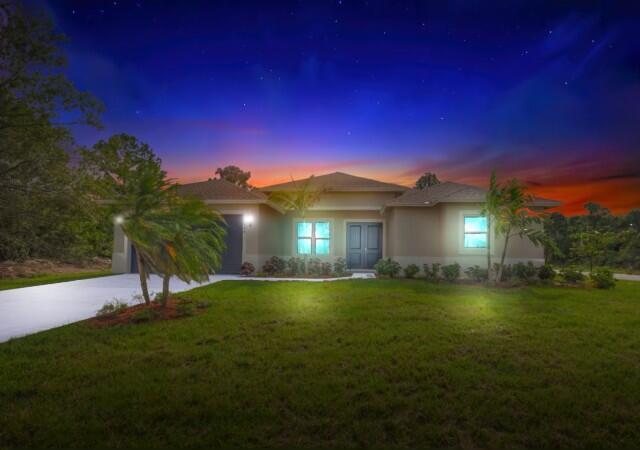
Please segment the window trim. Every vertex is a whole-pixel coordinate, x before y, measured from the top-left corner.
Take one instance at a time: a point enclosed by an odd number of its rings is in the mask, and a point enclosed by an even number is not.
[[[463,222],[462,227],[463,235],[462,240],[463,238],[463,248],[467,250],[485,250],[488,248],[488,244],[482,247],[469,247],[465,245],[466,237],[468,235],[485,235],[488,243],[489,235],[489,221],[487,217],[480,214],[463,214]],[[466,222],[465,224],[467,218],[481,218],[479,217],[485,218],[487,225],[485,231],[475,231],[467,232],[465,228]]]
[[[294,222],[294,232],[295,256],[302,256],[328,257],[332,255],[332,250],[333,230],[332,221],[328,219],[300,219],[295,221]],[[316,237],[316,223],[327,223],[329,228],[329,238],[322,238]],[[311,237],[298,237],[298,223],[311,223]],[[300,253],[298,250],[298,243],[299,239],[309,239],[311,251],[310,253]],[[328,253],[318,255],[316,252],[316,241],[318,240],[328,241]]]

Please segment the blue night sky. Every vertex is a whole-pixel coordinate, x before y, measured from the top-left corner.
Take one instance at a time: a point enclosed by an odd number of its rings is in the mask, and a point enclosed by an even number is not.
[[[577,2],[485,1],[411,2],[345,0],[272,2],[59,1],[50,0],[45,7],[68,38],[69,76],[82,89],[89,90],[105,103],[104,130],[76,129],[78,142],[88,145],[115,132],[128,132],[153,145],[171,176],[185,182],[210,178],[217,167],[233,163],[253,172],[252,183],[259,185],[338,170],[410,185],[425,170],[435,171],[441,179],[484,185],[494,167],[502,177],[515,176],[529,183],[535,193],[565,201],[564,212],[577,212],[585,201],[598,201],[618,213],[640,205],[640,9],[631,2]]]

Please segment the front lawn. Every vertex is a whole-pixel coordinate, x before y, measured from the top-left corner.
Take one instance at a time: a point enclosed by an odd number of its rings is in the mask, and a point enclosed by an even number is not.
[[[0,291],[10,289],[41,285],[85,279],[111,275],[111,271],[91,271],[89,272],[60,273],[40,275],[29,277],[7,278],[0,278]]]
[[[640,445],[640,283],[622,282],[612,291],[571,288],[526,288],[494,290],[472,286],[431,285],[419,280],[355,280],[320,283],[304,282],[222,282],[181,294],[209,305],[204,312],[179,320],[101,328],[81,323],[0,344],[0,447],[227,447],[333,447],[360,446],[494,448],[587,447],[632,448]]]

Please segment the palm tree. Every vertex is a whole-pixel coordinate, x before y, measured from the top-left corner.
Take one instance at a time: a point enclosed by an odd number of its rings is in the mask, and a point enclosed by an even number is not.
[[[481,214],[487,218],[487,268],[488,278],[491,279],[492,264],[491,261],[491,231],[492,217],[495,217],[498,213],[500,209],[500,191],[495,171],[492,171],[490,179],[489,188],[485,196],[485,204],[481,212]]]
[[[501,235],[505,237],[498,269],[494,279],[495,284],[501,280],[507,251],[511,237],[515,236],[526,237],[536,246],[542,242],[543,236],[542,230],[536,229],[534,225],[540,223],[540,218],[530,214],[528,208],[535,198],[525,192],[525,186],[516,179],[511,179],[502,184],[498,183],[495,174],[492,173],[489,189],[487,193],[483,212],[493,224],[496,238]],[[490,253],[490,247],[488,244],[488,264],[491,264]]]
[[[295,189],[284,191],[275,191],[271,193],[270,200],[282,206],[282,208],[299,216],[303,221],[308,210],[319,200],[321,195],[326,191],[325,189],[314,185],[314,176],[312,175],[303,182],[297,182],[292,179],[293,183],[297,185]],[[307,265],[307,254],[303,255],[304,260],[305,276],[308,272]]]
[[[145,169],[138,172],[135,177],[129,179],[125,194],[115,200],[116,209],[121,212],[123,232],[130,240],[135,250],[142,293],[144,300],[147,305],[151,303],[147,281],[153,268],[151,263],[153,260],[161,230],[150,218],[157,211],[165,205],[169,196],[173,195],[174,187],[159,171]]]
[[[218,212],[208,207],[201,201],[197,199],[183,199],[173,195],[170,199],[167,207],[147,215],[147,222],[155,231],[154,241],[148,254],[148,261],[153,270],[163,276],[163,288],[161,298],[161,303],[164,307],[169,296],[170,278],[174,276],[188,283],[192,281],[201,282],[208,281],[210,274],[214,273],[221,266],[221,255],[226,247],[224,239],[226,232],[223,226],[224,220]]]

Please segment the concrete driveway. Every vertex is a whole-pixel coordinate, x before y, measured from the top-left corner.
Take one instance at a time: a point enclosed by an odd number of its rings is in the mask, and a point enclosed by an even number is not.
[[[94,317],[97,311],[108,301],[116,299],[132,304],[137,303],[132,297],[141,294],[138,274],[122,274],[89,279],[0,291],[0,342],[4,342],[12,338],[34,333]],[[176,279],[171,280],[171,292],[181,292],[206,284],[230,280],[288,281],[293,280],[302,281],[294,278],[262,278],[242,277],[238,275],[216,275],[211,277],[209,282],[201,284],[196,283],[188,284]],[[162,279],[157,276],[150,276],[149,289],[151,295],[162,290]],[[370,278],[374,275],[366,272],[342,278],[332,279],[311,279],[305,280],[319,282],[353,278]]]
[[[0,291],[0,343],[11,338],[49,329],[95,316],[96,312],[106,302],[116,298],[129,303],[135,303],[133,297],[141,293],[138,274],[124,274],[95,278]],[[174,278],[171,283],[171,292],[179,292],[199,286],[196,282],[190,285]],[[153,275],[149,281],[150,292],[159,292],[162,288],[161,278]],[[218,281],[226,277],[216,276],[211,282]]]

